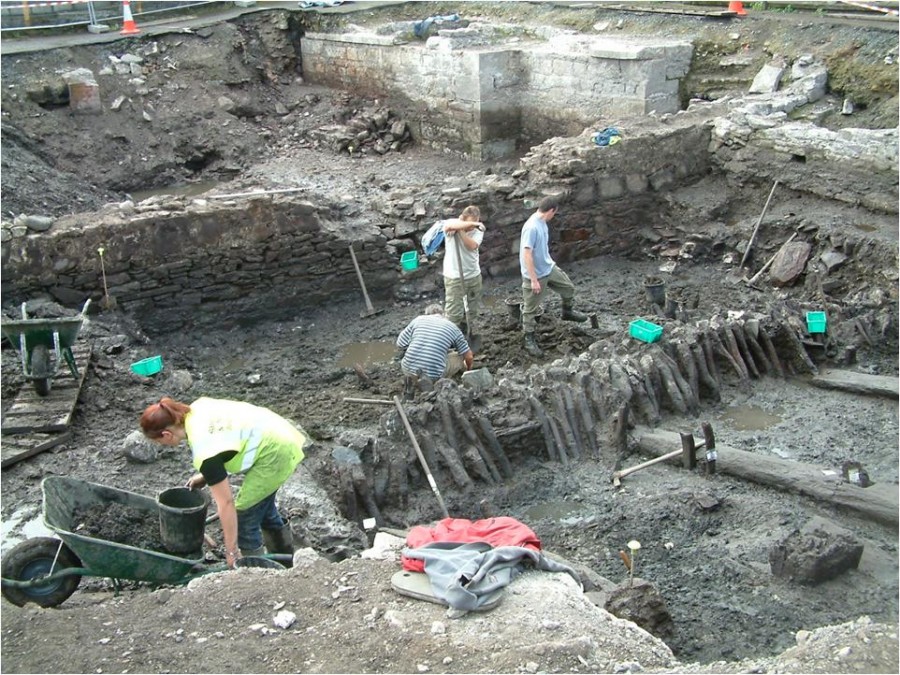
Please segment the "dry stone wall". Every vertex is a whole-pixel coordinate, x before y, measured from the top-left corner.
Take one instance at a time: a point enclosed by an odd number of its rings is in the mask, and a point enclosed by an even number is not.
[[[63,304],[76,306],[88,297],[102,299],[104,271],[109,294],[121,309],[134,313],[148,330],[173,330],[211,320],[221,328],[230,323],[261,318],[290,318],[305,307],[322,304],[330,298],[359,288],[349,251],[352,242],[360,265],[367,270],[368,291],[376,296],[390,291],[399,272],[379,227],[342,220],[338,207],[291,200],[285,197],[266,197],[225,203],[142,202],[137,211],[129,204],[96,214],[87,214],[58,220],[51,231],[39,234],[18,233],[4,242],[2,250],[4,294],[24,300],[46,291]]]

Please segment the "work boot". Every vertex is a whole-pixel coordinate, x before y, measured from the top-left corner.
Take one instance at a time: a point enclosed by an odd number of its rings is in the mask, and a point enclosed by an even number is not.
[[[289,554],[294,554],[293,537],[291,528],[289,523],[285,523],[280,529],[262,529],[262,535],[265,547],[268,553]]]
[[[583,322],[590,318],[585,314],[576,310],[570,305],[564,304],[562,308],[562,319],[568,321]]]
[[[524,346],[526,351],[531,355],[535,357],[539,357],[543,356],[543,352],[537,343],[534,332],[524,333]]]
[[[406,401],[410,401],[414,400],[418,386],[418,380],[420,379],[416,376],[408,375],[404,377],[404,390],[403,399]]]
[[[261,546],[256,549],[240,549],[242,557],[255,556],[262,556],[265,552],[265,546]]]

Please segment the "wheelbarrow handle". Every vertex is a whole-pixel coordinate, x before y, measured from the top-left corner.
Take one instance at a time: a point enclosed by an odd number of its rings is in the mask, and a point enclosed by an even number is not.
[[[89,569],[81,567],[66,567],[49,575],[37,577],[26,580],[19,580],[4,578],[0,579],[3,587],[22,588],[28,588],[41,585],[62,579],[69,576],[94,576]]]

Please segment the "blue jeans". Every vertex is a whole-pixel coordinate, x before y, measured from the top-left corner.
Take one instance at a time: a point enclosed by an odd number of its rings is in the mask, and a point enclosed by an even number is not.
[[[254,550],[263,546],[261,529],[280,530],[286,524],[277,509],[275,502],[275,492],[250,508],[237,512],[238,520],[238,547],[242,550]]]

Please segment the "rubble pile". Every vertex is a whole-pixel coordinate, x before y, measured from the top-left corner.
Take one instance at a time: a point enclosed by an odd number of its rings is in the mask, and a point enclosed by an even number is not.
[[[318,149],[331,149],[337,154],[346,153],[350,156],[375,153],[381,155],[391,152],[399,152],[414,141],[408,123],[394,114],[390,109],[381,107],[372,107],[360,111],[344,123],[327,125],[309,131],[307,135]]]

